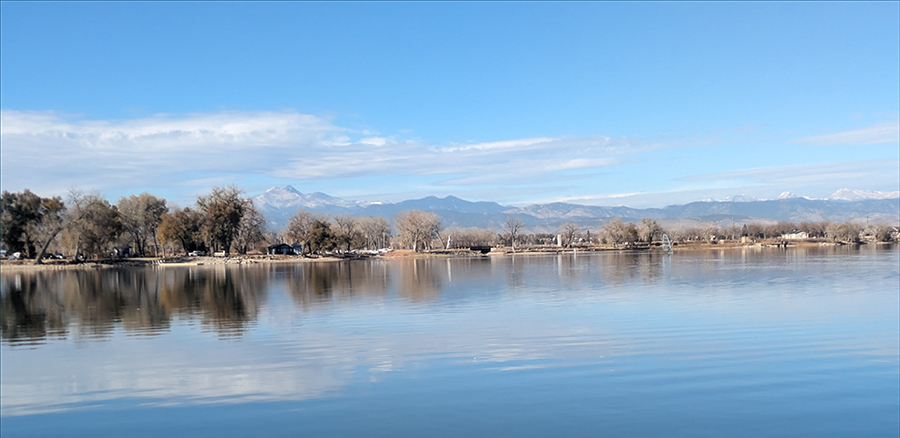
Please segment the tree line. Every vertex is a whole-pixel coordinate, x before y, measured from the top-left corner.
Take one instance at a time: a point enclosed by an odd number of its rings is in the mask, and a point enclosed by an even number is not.
[[[335,250],[374,249],[398,245],[419,250],[432,249],[433,238],[440,230],[440,219],[434,213],[419,211],[406,212],[395,217],[394,226],[398,231],[395,237],[390,221],[379,217],[326,216],[300,209],[292,218],[288,226],[279,232],[268,230],[266,217],[238,187],[214,187],[209,194],[198,196],[193,207],[178,208],[167,204],[165,199],[147,193],[120,198],[114,205],[99,194],[71,190],[65,200],[60,197],[41,197],[27,189],[16,193],[4,191],[0,197],[0,245],[9,253],[18,252],[40,264],[51,246],[85,259],[107,258],[128,245],[137,256],[164,256],[178,252],[185,254],[195,251],[245,254],[251,251],[265,251],[267,245],[282,243],[301,243],[304,253],[316,253]]]
[[[170,208],[165,199],[146,193],[120,198],[116,204],[112,204],[99,194],[71,190],[65,200],[60,197],[43,198],[26,189],[22,192],[12,193],[4,190],[0,196],[0,243],[8,253],[20,252],[27,258],[34,258],[39,265],[51,245],[87,259],[104,258],[114,253],[122,247],[129,246],[133,254],[143,256],[165,256],[167,249],[181,248],[185,253],[194,250],[221,250],[245,253],[264,240],[266,223],[264,215],[254,206],[251,198],[243,196],[243,192],[234,186],[214,188],[209,194],[197,197],[196,208]]]
[[[850,243],[866,240],[887,241],[896,240],[896,229],[886,224],[861,225],[857,222],[779,222],[772,224],[749,223],[724,227],[713,224],[697,227],[664,229],[658,220],[645,218],[636,223],[613,218],[593,229],[571,222],[560,225],[556,233],[528,233],[522,219],[510,215],[500,230],[475,227],[443,227],[439,216],[432,212],[417,210],[403,212],[395,216],[392,223],[381,217],[328,216],[299,209],[285,228],[277,232],[268,229],[265,216],[238,187],[215,187],[207,194],[198,196],[193,207],[178,208],[168,205],[165,199],[146,193],[120,198],[114,205],[98,194],[71,190],[65,200],[60,197],[41,197],[28,190],[15,193],[3,191],[0,197],[0,245],[10,253],[19,252],[39,264],[52,247],[89,259],[106,257],[116,253],[118,248],[130,246],[134,255],[155,256],[196,251],[246,254],[251,251],[265,251],[266,246],[280,243],[301,244],[304,254],[336,251],[371,250],[390,247],[420,251],[508,245],[514,251],[521,247],[551,245],[569,247],[580,245],[611,245],[615,247],[659,242],[664,234],[676,242],[752,239],[778,239],[790,233],[804,233],[808,238]]]

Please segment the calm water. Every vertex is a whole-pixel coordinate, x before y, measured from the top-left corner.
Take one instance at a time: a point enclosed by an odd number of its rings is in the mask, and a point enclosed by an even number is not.
[[[607,254],[473,259],[380,261],[278,266],[163,268],[31,273],[4,272],[0,277],[1,330],[0,433],[4,436],[378,436],[385,437],[460,436],[671,436],[900,437],[900,259],[897,248],[825,249],[718,251],[674,254]]]

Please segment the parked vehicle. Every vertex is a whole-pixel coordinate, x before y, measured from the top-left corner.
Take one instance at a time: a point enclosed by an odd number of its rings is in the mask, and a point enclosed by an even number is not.
[[[198,251],[198,250],[196,251],[191,251],[188,255],[192,257],[198,257],[203,256],[206,254],[202,251]]]

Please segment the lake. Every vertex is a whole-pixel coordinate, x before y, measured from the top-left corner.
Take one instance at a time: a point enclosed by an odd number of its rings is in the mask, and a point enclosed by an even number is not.
[[[868,437],[900,437],[900,258],[897,246],[716,250],[674,253],[599,253],[534,256],[140,268],[29,272],[4,271],[0,277],[0,433],[5,438],[24,436],[301,436],[452,437],[467,436]]]

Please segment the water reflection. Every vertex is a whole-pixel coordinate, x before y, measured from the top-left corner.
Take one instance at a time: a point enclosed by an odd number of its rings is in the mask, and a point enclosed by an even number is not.
[[[174,315],[196,316],[204,326],[224,336],[239,335],[254,321],[260,307],[266,301],[266,271],[231,269],[223,267],[206,269],[104,269],[77,271],[23,272],[0,276],[0,335],[5,342],[30,345],[39,344],[48,339],[64,339],[71,335],[76,339],[108,339],[118,326],[130,333],[153,336],[167,330]]]
[[[44,275],[17,275],[0,276],[2,288],[0,296],[0,335],[4,341],[13,340],[41,340],[48,337],[60,339],[64,339],[67,333],[66,329],[67,323],[64,318],[64,302],[60,298],[59,291],[53,290],[47,286]]]
[[[650,253],[624,253],[206,267],[3,273],[0,277],[0,309],[3,356],[0,414],[15,419],[29,414],[89,409],[101,401],[137,398],[148,404],[189,406],[199,404],[313,400],[344,397],[346,406],[354,406],[351,394],[369,391],[374,384],[405,385],[398,394],[434,394],[439,400],[422,396],[422,407],[446,402],[485,407],[504,419],[506,406],[549,407],[543,396],[559,401],[554,417],[605,401],[590,398],[609,393],[617,406],[642,406],[648,400],[707,400],[713,408],[731,400],[759,398],[758,386],[788,389],[771,398],[809,407],[797,394],[813,394],[813,402],[842,394],[835,373],[867,377],[857,384],[885,387],[882,375],[897,377],[897,291],[900,268],[897,252],[813,248],[789,251],[744,250],[684,252],[672,256]],[[394,409],[404,396],[388,397],[384,409]],[[722,401],[725,391],[735,398]]]
[[[347,300],[359,296],[385,297],[390,287],[390,277],[385,264],[373,263],[336,262],[336,263],[318,263],[290,266],[281,266],[273,267],[268,270],[268,280],[276,283],[283,282],[295,304],[307,311],[320,304],[329,303],[333,300]]]
[[[670,256],[659,253],[616,253],[462,259],[427,259],[388,261],[319,263],[233,267],[223,266],[144,269],[105,269],[74,271],[17,272],[0,275],[0,339],[12,345],[38,345],[52,339],[108,339],[118,326],[129,334],[152,336],[169,331],[173,316],[198,321],[204,328],[226,338],[240,336],[253,326],[272,289],[284,289],[301,311],[311,311],[320,306],[352,301],[362,298],[383,300],[394,297],[415,303],[462,299],[476,291],[499,291],[527,293],[540,290],[577,291],[618,288],[632,284],[652,285],[662,281],[685,283],[731,282],[763,270],[778,272],[796,264],[830,257],[896,252],[896,248],[888,246],[873,248],[801,248],[785,251],[754,248],[687,252]],[[766,281],[791,281],[836,275],[836,271],[795,273]]]
[[[437,263],[431,260],[420,259],[416,260],[405,260],[400,262],[398,268],[398,281],[397,290],[399,295],[414,301],[428,301],[436,299],[440,294],[442,287],[442,278],[449,278],[450,272],[447,264]]]

